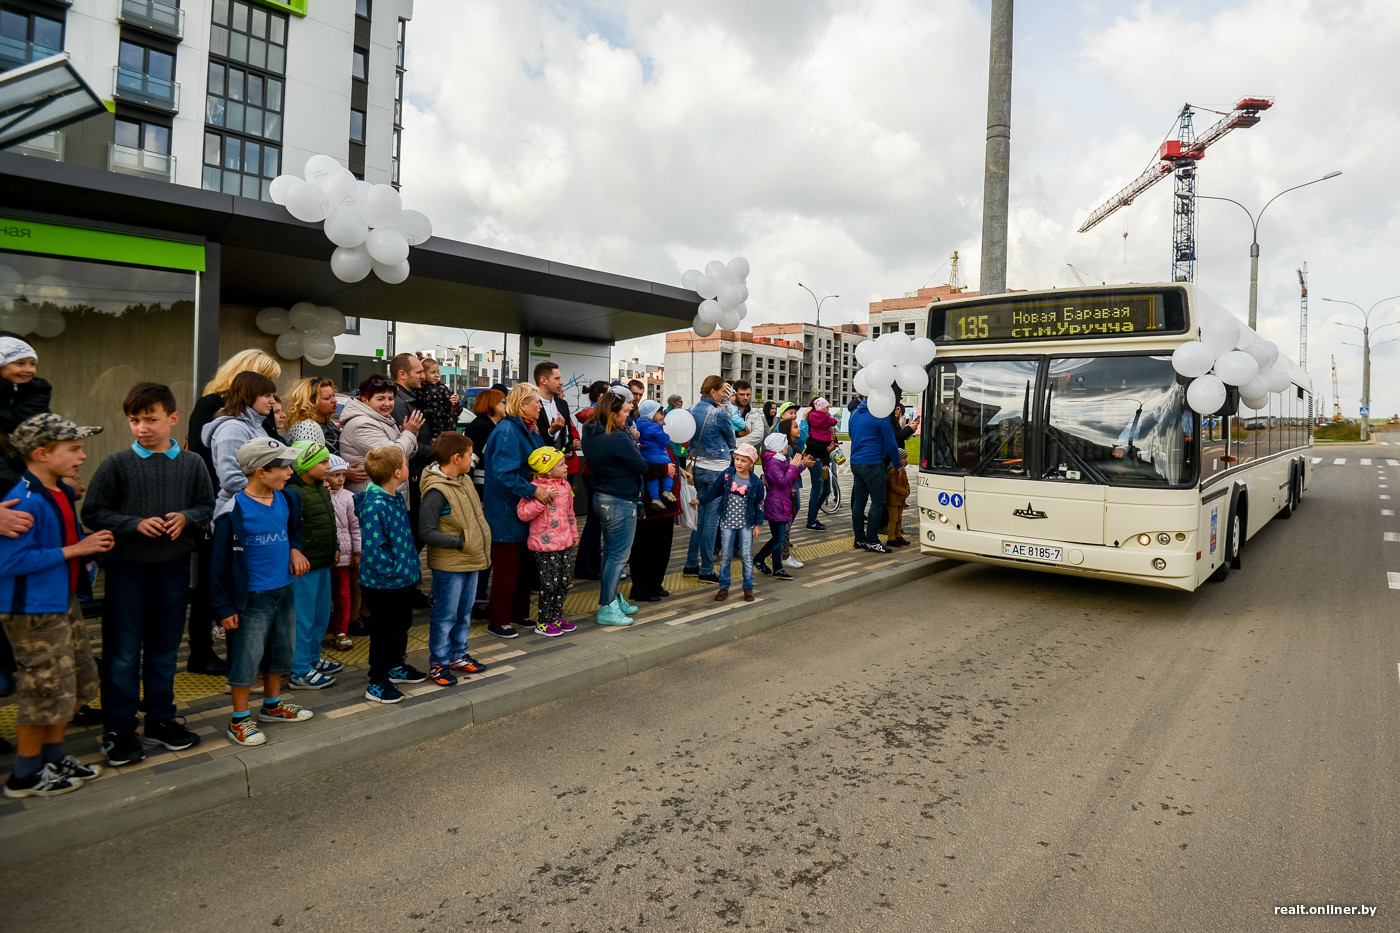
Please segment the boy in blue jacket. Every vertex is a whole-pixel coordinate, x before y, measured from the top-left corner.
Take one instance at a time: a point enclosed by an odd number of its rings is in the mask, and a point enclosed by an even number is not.
[[[741,554],[744,601],[754,601],[752,542],[758,538],[764,518],[763,507],[765,492],[763,482],[751,472],[758,457],[757,451],[751,444],[739,444],[734,454],[734,464],[722,474],[721,479],[708,487],[692,505],[701,506],[723,496],[719,525],[721,553],[716,601],[727,600],[731,579],[731,560],[737,543]]]
[[[101,773],[101,766],[85,766],[63,751],[64,732],[78,705],[98,699],[99,678],[79,605],[74,595],[82,558],[110,550],[114,541],[111,531],[100,531],[84,538],[77,520],[73,490],[62,479],[77,479],[85,458],[84,439],[103,429],[79,426],[53,413],[43,413],[24,420],[9,436],[10,445],[25,459],[26,471],[0,499],[18,500],[15,509],[32,515],[33,526],[15,538],[0,537],[0,622],[12,645],[18,665],[18,747],[13,772],[3,789],[6,797],[53,796],[74,791]]]
[[[387,704],[401,702],[405,697],[395,684],[424,682],[428,675],[406,663],[407,640],[412,621],[412,594],[422,576],[407,509],[396,490],[409,479],[409,467],[401,449],[395,445],[381,445],[366,452],[364,466],[372,483],[355,497],[355,511],[361,527],[362,554],[359,572],[363,601],[370,612],[370,639],[367,699]]]
[[[265,744],[266,738],[253,721],[249,708],[250,689],[261,670],[265,696],[257,718],[262,722],[298,722],[312,719],[312,712],[281,700],[282,676],[291,672],[296,636],[295,601],[292,580],[310,567],[303,554],[301,502],[282,491],[290,478],[297,453],[273,438],[264,437],[246,440],[236,451],[236,462],[247,478],[246,486],[232,496],[231,506],[215,520],[210,584],[211,606],[228,636],[228,678],[234,711],[226,736],[243,747]]]

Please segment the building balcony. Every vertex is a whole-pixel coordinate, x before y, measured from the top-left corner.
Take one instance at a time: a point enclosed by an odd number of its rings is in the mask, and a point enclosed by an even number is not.
[[[54,49],[31,42],[0,36],[0,71],[7,71],[57,54],[61,54],[61,50]]]
[[[169,112],[176,112],[179,108],[180,85],[174,81],[158,78],[139,72],[114,66],[114,95],[116,99]]]
[[[108,169],[114,172],[168,182],[174,182],[176,158],[170,155],[109,143]]]
[[[156,0],[121,0],[118,17],[121,22],[167,37],[179,40],[183,38],[185,12],[174,5]]]
[[[9,147],[5,150],[33,157],[62,162],[64,158],[65,136],[62,131],[53,131]]]

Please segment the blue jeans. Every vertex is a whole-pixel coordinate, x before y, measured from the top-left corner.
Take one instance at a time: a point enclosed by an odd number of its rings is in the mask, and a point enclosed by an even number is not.
[[[330,620],[332,580],[331,567],[310,571],[294,579],[292,585],[294,597],[296,621],[296,636],[292,667],[292,672],[304,678],[320,657],[320,643],[326,632]]]
[[[477,585],[478,571],[456,572],[433,570],[431,591],[433,602],[429,637],[430,666],[445,665],[466,655],[471,622],[470,616]]]
[[[190,577],[189,557],[164,563],[142,564],[109,559],[106,566],[106,607],[102,619],[103,657],[101,694],[104,731],[129,732],[136,730],[138,709],[145,713],[147,725],[173,718],[176,714],[173,680],[177,666],[177,655],[184,629]]]
[[[774,571],[782,569],[783,550],[789,523],[777,521],[770,521],[770,538],[754,557],[754,561],[761,564],[771,555],[773,559]]]
[[[721,548],[721,555],[719,571],[719,587],[727,589],[731,584],[731,564],[737,540],[742,562],[742,580],[744,589],[754,589],[752,548],[753,534],[753,527],[747,526],[739,529],[720,528]]]
[[[610,605],[617,597],[621,574],[631,549],[637,525],[637,502],[597,492],[593,500],[600,520],[602,533],[602,561],[599,606]]]
[[[723,502],[723,496],[699,507],[697,517],[697,528],[689,537],[685,568],[698,568],[702,574],[714,573],[713,549]],[[723,471],[714,471],[696,467],[693,472],[697,500],[711,486],[718,482],[723,475]]]
[[[823,479],[822,472],[826,465],[821,459],[814,466],[808,469],[812,487],[809,497],[807,524],[810,526],[817,523],[819,510],[829,494],[830,479]]]
[[[259,680],[260,672],[282,674],[290,673],[295,648],[296,626],[293,586],[289,584],[279,589],[249,592],[245,606],[239,613],[238,628],[227,631],[228,653],[228,684],[233,687],[250,687]],[[266,653],[267,659],[265,671],[262,664]]]
[[[883,464],[853,464],[851,468],[853,476],[851,503],[853,529],[856,543],[879,543],[880,519],[885,506],[887,470]],[[869,502],[869,516],[866,515],[867,498]]]

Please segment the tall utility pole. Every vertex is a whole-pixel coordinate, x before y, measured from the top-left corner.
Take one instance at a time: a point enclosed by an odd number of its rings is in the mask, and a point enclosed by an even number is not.
[[[981,267],[979,289],[982,294],[997,294],[1005,292],[1006,286],[1012,72],[1013,0],[992,0],[991,16],[986,146],[984,176],[984,206]]]
[[[1305,261],[1301,268],[1297,270],[1301,289],[1300,324],[1300,340],[1299,365],[1303,372],[1307,372],[1308,316],[1307,265]]]

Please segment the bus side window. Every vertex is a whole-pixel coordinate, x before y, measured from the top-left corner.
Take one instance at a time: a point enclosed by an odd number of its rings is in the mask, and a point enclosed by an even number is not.
[[[1202,451],[1201,478],[1205,479],[1226,468],[1227,464],[1223,460],[1227,452],[1226,436],[1225,432],[1228,419],[1222,416],[1210,415],[1202,416],[1201,435]]]

